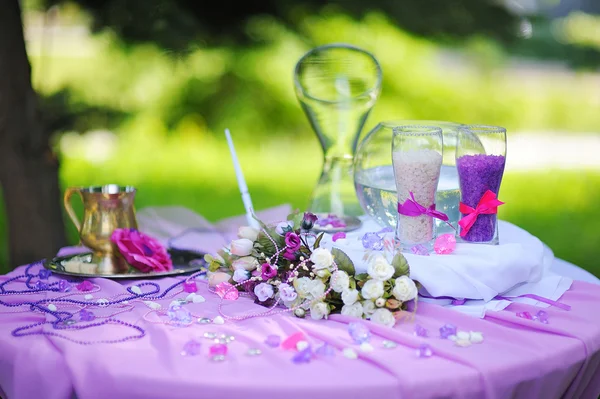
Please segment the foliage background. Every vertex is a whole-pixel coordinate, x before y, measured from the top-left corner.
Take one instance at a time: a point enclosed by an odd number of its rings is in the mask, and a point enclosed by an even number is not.
[[[594,211],[600,201],[600,173],[595,164],[544,163],[543,168],[510,167],[511,138],[525,134],[544,138],[545,142],[597,139],[600,135],[600,75],[598,68],[600,41],[600,17],[575,11],[561,18],[504,14],[493,32],[474,28],[447,36],[444,22],[467,17],[431,10],[439,22],[439,30],[399,24],[391,12],[345,9],[335,5],[316,10],[309,7],[291,14],[292,19],[261,12],[238,19],[236,35],[220,35],[218,41],[193,37],[180,44],[176,35],[168,40],[131,40],[143,36],[135,26],[128,31],[107,28],[91,31],[103,14],[94,9],[92,15],[75,3],[62,3],[45,11],[43,3],[24,2],[24,21],[35,89],[43,95],[48,124],[55,132],[55,150],[60,154],[62,187],[114,183],[135,185],[138,189],[136,206],[185,205],[213,221],[243,211],[222,129],[231,129],[256,209],[287,203],[303,209],[321,170],[321,150],[293,93],[292,72],[297,59],[315,45],[344,41],[371,51],[379,60],[384,71],[383,92],[362,134],[384,119],[431,119],[505,126],[509,132],[509,165],[502,187],[502,199],[507,202],[499,215],[540,237],[558,256],[579,265],[600,276],[599,251],[600,233]],[[561,158],[560,147],[534,147],[519,152],[534,161],[540,157]],[[77,243],[76,233],[68,221],[70,242]],[[0,248],[0,262],[5,265],[6,248]],[[0,214],[0,235],[6,237],[4,222]]]

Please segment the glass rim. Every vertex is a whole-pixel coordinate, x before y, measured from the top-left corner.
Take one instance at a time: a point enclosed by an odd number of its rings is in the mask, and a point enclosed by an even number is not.
[[[94,194],[112,194],[131,193],[136,191],[135,186],[123,186],[116,184],[108,184],[104,185],[97,185],[84,187],[80,188],[81,193]]]
[[[393,127],[393,136],[399,135],[422,136],[431,136],[442,135],[442,130],[439,126],[423,125],[404,125],[400,126]]]
[[[463,125],[459,127],[459,131],[466,131],[470,133],[477,134],[506,134],[506,128],[500,126],[486,125]]]
[[[411,119],[403,120],[400,119],[396,120],[386,120],[378,122],[378,124],[384,127],[391,128],[406,126],[426,126],[439,127],[443,129],[441,126],[454,128],[458,129],[466,125],[456,122],[451,121],[433,120],[425,120]]]
[[[363,92],[349,99],[352,100],[370,96],[381,89],[382,79],[382,69],[380,64],[376,57],[371,53],[359,47],[345,43],[331,43],[324,45],[315,47],[306,52],[296,63],[294,70],[294,85],[297,91],[301,92],[303,96],[318,101],[330,104],[346,103],[349,100],[327,100],[308,94],[298,79],[300,66],[306,58],[319,51],[334,49],[343,49],[356,51],[368,56],[375,64],[377,72],[377,77],[374,85]]]

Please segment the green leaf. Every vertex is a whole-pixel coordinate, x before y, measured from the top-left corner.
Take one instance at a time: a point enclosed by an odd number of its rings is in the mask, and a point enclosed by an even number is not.
[[[358,281],[367,281],[369,277],[367,273],[360,273],[362,274],[355,275],[354,278]]]
[[[324,233],[320,233],[322,234],[319,234],[313,246],[313,249],[315,249],[319,248],[320,244],[321,241],[324,235]]]
[[[304,215],[304,214],[297,209],[294,212],[289,215],[288,214],[287,220],[293,222],[293,228],[296,229],[300,228]]]
[[[345,271],[348,275],[352,276],[356,273],[354,265],[351,259],[342,251],[337,248],[333,248],[331,252],[337,265],[339,270]]]
[[[405,257],[399,252],[397,252],[392,261],[392,266],[394,267],[395,271],[393,277],[396,278],[406,275],[409,275],[410,270],[409,265]]]

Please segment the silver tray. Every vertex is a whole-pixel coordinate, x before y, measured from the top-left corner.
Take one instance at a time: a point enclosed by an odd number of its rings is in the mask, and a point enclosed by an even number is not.
[[[92,253],[83,253],[65,256],[56,257],[44,262],[44,267],[56,274],[75,277],[94,278],[98,277],[112,279],[141,279],[156,278],[189,274],[200,271],[206,264],[203,258],[205,254],[196,252],[183,250],[172,249],[168,251],[173,262],[173,269],[167,272],[145,273],[131,267],[128,272],[120,274],[97,274],[92,271]],[[85,270],[85,265],[90,265],[90,271]]]

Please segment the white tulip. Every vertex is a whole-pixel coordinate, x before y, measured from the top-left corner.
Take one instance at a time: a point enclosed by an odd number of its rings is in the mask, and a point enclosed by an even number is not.
[[[341,296],[342,300],[345,305],[351,305],[358,301],[359,293],[359,291],[355,289],[351,290],[347,289],[343,291]]]
[[[377,309],[375,304],[374,301],[370,300],[366,300],[362,302],[363,310],[364,314],[368,317],[370,317]]]
[[[257,259],[253,257],[249,256],[245,256],[238,259],[232,262],[232,266],[234,270],[241,269],[248,271],[252,271],[256,269],[259,265]]]
[[[316,280],[312,280],[309,291],[309,294],[315,299],[319,299],[323,297],[325,292],[326,288],[325,284],[319,279],[314,279]]]
[[[386,281],[392,277],[395,271],[393,266],[389,264],[389,263],[385,257],[381,255],[379,255],[372,260],[368,266],[367,272],[371,278],[382,281]]]
[[[311,318],[315,320],[319,320],[323,318],[327,318],[327,316],[330,312],[328,305],[323,302],[314,302],[310,307],[310,312]]]
[[[331,286],[334,291],[340,293],[349,288],[349,282],[350,282],[348,274],[344,271],[338,270],[331,276]]]
[[[238,237],[241,238],[248,239],[252,241],[256,241],[258,237],[259,233],[259,230],[249,226],[240,226],[238,230]]]
[[[388,310],[384,308],[379,308],[371,315],[370,320],[373,322],[390,327],[393,327],[396,321],[393,314]]]
[[[296,291],[296,292],[301,298],[305,298],[310,295],[310,290],[312,286],[312,281],[310,278],[306,277],[300,277],[302,278],[298,278],[293,281],[293,285]]]
[[[354,304],[350,305],[344,305],[341,310],[341,314],[344,315],[353,317],[362,318],[363,314],[363,308],[360,302],[355,302]]]
[[[366,282],[363,286],[361,290],[361,294],[363,298],[368,299],[376,299],[380,297],[384,294],[384,285],[382,281],[371,279]]]
[[[322,248],[318,248],[312,252],[310,259],[314,264],[313,268],[314,270],[327,269],[332,265],[333,261],[333,257],[331,253],[328,249]]]
[[[253,241],[246,238],[240,238],[242,239],[233,240],[231,243],[231,248],[230,250],[233,255],[242,256],[246,256],[251,254],[253,247]]]

